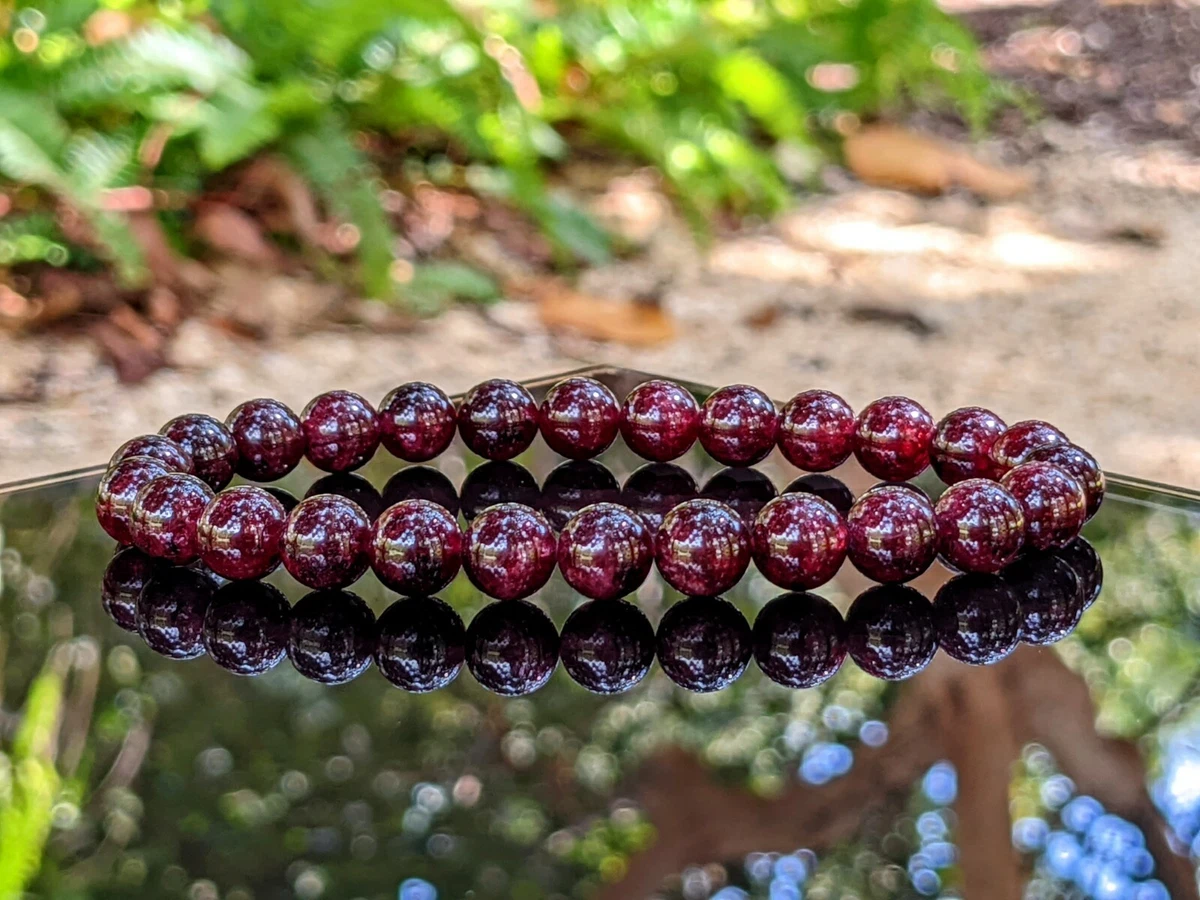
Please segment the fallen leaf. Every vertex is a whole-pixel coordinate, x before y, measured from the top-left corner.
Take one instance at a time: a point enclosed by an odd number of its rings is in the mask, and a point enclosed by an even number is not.
[[[227,204],[205,203],[200,208],[195,219],[194,230],[196,236],[214,250],[229,256],[258,264],[277,266],[280,261],[280,252],[265,239],[259,226],[255,219],[243,211]]]
[[[109,316],[93,325],[90,330],[92,335],[113,365],[122,383],[137,383],[165,364],[162,335],[128,306],[121,306],[114,310]]]
[[[676,325],[658,305],[598,297],[580,292],[553,278],[529,278],[509,282],[507,294],[527,297],[536,302],[540,319],[547,328],[569,330],[593,339],[642,346],[654,345],[670,341],[676,336]]]

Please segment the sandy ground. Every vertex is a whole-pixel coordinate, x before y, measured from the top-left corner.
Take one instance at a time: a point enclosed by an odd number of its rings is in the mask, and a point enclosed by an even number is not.
[[[599,344],[544,330],[533,305],[509,301],[485,310],[457,308],[409,333],[381,334],[364,329],[322,330],[264,344],[238,340],[198,319],[185,323],[172,347],[173,365],[134,387],[121,387],[88,340],[66,336],[0,339],[0,395],[18,395],[36,380],[42,400],[0,404],[0,483],[104,461],[123,439],[155,429],[179,411],[199,410],[221,415],[249,396],[274,395],[298,409],[314,394],[335,387],[353,389],[376,401],[395,384],[418,377],[458,391],[485,377],[542,375],[588,362],[608,362],[714,383],[754,382],[780,399],[815,385],[840,392],[857,406],[883,394],[903,393],[921,400],[937,417],[960,404],[986,404],[1008,419],[1049,418],[1094,451],[1108,470],[1200,488],[1200,163],[1166,144],[1118,148],[1104,135],[1048,122],[1038,127],[1042,150],[1031,162],[1040,186],[1020,203],[984,206],[963,195],[924,199],[857,186],[835,169],[827,174],[830,192],[800,200],[796,210],[772,225],[726,237],[702,251],[669,218],[660,223],[642,255],[583,275],[581,288],[605,296],[655,295],[680,325],[679,340],[649,350]],[[276,295],[302,294],[307,285],[281,277],[270,288]]]

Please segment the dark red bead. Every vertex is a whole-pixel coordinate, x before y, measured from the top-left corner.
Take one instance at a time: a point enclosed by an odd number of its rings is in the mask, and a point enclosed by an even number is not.
[[[274,587],[261,581],[231,582],[216,591],[204,617],[204,645],[210,658],[218,665],[235,674],[249,676],[261,674],[275,667],[286,655],[290,626],[290,608],[282,593]]]
[[[220,490],[229,484],[235,474],[238,462],[238,449],[232,433],[219,421],[211,416],[200,414],[185,414],[171,420],[160,429],[160,433],[179,445],[193,460],[192,473],[204,481],[215,490]]]
[[[974,477],[953,485],[942,494],[935,506],[938,549],[950,566],[959,571],[992,573],[997,572],[1016,558],[1024,543],[1025,523],[1022,507],[1015,497],[996,482]]]
[[[1030,453],[1037,449],[1048,445],[1069,443],[1068,438],[1059,429],[1047,422],[1039,420],[1025,420],[1016,423],[1005,430],[993,443],[989,454],[993,467],[992,477],[998,478],[1027,460]]]
[[[935,427],[931,416],[920,404],[908,398],[891,396],[876,400],[861,411],[856,422],[854,449],[856,458],[866,471],[886,481],[904,481],[915,477],[927,468],[930,462],[932,442]]]
[[[843,516],[847,515],[855,500],[854,494],[846,484],[835,477],[824,474],[809,474],[798,477],[784,489],[781,494],[797,493],[810,494],[828,502]]]
[[[847,517],[848,537],[848,556],[857,569],[869,578],[883,583],[908,581],[923,573],[933,563],[937,553],[937,539],[933,507],[926,498],[900,485],[887,485],[870,489],[857,500]]]
[[[656,535],[666,514],[676,506],[697,496],[698,490],[694,479],[687,471],[676,465],[665,463],[650,463],[640,467],[629,476],[622,489],[621,502],[641,516],[651,530],[652,536]]]
[[[424,500],[407,500],[390,507],[376,522],[371,535],[372,568],[381,582],[392,590],[405,596],[431,595],[448,585],[458,573],[462,562],[463,538],[455,518],[440,505]]]
[[[458,409],[458,429],[468,449],[480,456],[497,461],[509,460],[521,454],[531,446],[538,432],[538,406],[528,390],[516,382],[500,379],[493,379],[474,386],[463,398]]]
[[[178,473],[169,473],[154,479],[139,491],[133,503],[130,530],[134,545],[151,556],[181,564],[190,562],[198,558],[200,551],[197,528],[202,513],[214,495],[212,489],[197,477]]]
[[[374,658],[378,669],[389,682],[405,691],[423,693],[439,689],[451,683],[458,675],[464,662],[466,635],[461,618],[449,605],[436,597],[410,597],[394,602],[380,617],[377,625]]]
[[[300,415],[306,443],[306,456],[315,467],[328,472],[349,472],[361,467],[372,458],[380,442],[380,427],[377,413],[368,401],[353,392],[338,390],[322,394],[310,401]]]
[[[466,660],[471,673],[484,688],[503,696],[522,696],[535,692],[548,681],[558,663],[560,640],[552,621],[542,610],[527,601],[518,600],[490,604],[478,612],[468,628],[466,636]]]
[[[606,601],[593,600],[579,607],[569,616],[562,629],[560,655],[564,667],[572,679],[587,690],[598,694],[613,695],[628,691],[646,676],[654,659],[655,649],[655,633],[648,619],[636,606],[624,600]]]
[[[95,508],[98,521],[106,533],[122,544],[132,544],[132,514],[135,498],[141,489],[157,478],[171,473],[171,469],[159,459],[148,457],[130,457],[117,463],[103,475],[98,486]]]
[[[995,475],[990,453],[993,444],[1006,429],[1005,422],[989,410],[979,407],[964,407],[950,412],[937,424],[933,439],[931,459],[934,470],[944,483],[953,484],[971,478],[989,478]]]
[[[361,598],[349,591],[315,591],[301,599],[291,610],[287,654],[294,668],[305,677],[322,684],[341,684],[353,680],[368,668],[372,659],[376,623],[374,614]]]
[[[225,578],[236,580],[263,578],[279,565],[281,544],[287,514],[280,502],[260,487],[240,486],[223,491],[211,500],[202,512],[197,525],[200,558],[212,571]]]
[[[777,496],[776,488],[770,478],[760,471],[752,468],[728,467],[717,472],[706,482],[700,492],[702,498],[714,500],[731,508],[741,517],[747,528],[751,528],[760,511]]]
[[[826,681],[838,671],[846,655],[846,627],[842,616],[828,600],[811,593],[784,593],[767,603],[758,614],[753,627],[753,652],[758,666],[769,679],[783,686],[800,689],[814,687]]]
[[[133,457],[148,457],[162,461],[169,471],[193,475],[194,465],[191,455],[174,441],[160,434],[140,436],[125,442],[114,454],[109,463],[109,469],[121,461]]]
[[[514,600],[528,597],[546,584],[554,570],[557,547],[552,529],[543,515],[530,507],[513,503],[503,503],[484,510],[470,525],[466,534],[463,565],[472,583],[487,596],[502,600]]]
[[[946,654],[959,661],[974,665],[993,664],[1008,656],[1016,647],[1020,639],[1022,618],[1018,598],[1005,581],[992,574],[967,574],[956,576],[942,586],[934,600],[933,613],[939,644]]]
[[[448,477],[438,469],[427,466],[408,466],[395,473],[386,483],[383,493],[383,505],[385,509],[403,500],[420,499],[436,503],[444,508],[454,516],[458,515],[460,503],[457,490]]]
[[[1077,575],[1071,566],[1058,556],[1047,553],[1032,553],[1022,556],[1002,573],[1003,578],[1017,596],[1020,603],[1022,623],[1021,638],[1025,643],[1035,645],[1048,645],[1063,639],[1072,632],[1081,619],[1085,606]]]
[[[1044,462],[1027,462],[1009,471],[999,482],[1020,502],[1024,513],[1026,530],[1025,541],[1028,546],[1040,550],[1065,546],[1078,536],[1086,519],[1086,495],[1078,480],[1056,465]]]
[[[214,584],[202,574],[186,568],[163,567],[154,574],[144,587],[137,604],[137,630],[150,649],[159,654],[174,659],[192,659],[204,654],[203,627],[205,615],[214,593]]]
[[[225,424],[233,436],[238,452],[237,473],[250,481],[267,482],[278,480],[294,470],[303,458],[305,451],[305,437],[299,417],[286,405],[276,400],[259,398],[242,403],[229,414]]]
[[[595,599],[610,599],[622,597],[635,591],[644,581],[650,570],[654,557],[651,533],[640,516],[623,506],[611,503],[600,503],[586,507],[570,520],[559,537],[557,553],[558,566],[566,582],[584,596]]]
[[[534,508],[539,507],[541,494],[533,474],[523,466],[511,461],[489,461],[473,469],[464,480],[461,489],[461,507],[463,515],[468,523],[472,522],[483,510],[502,503],[515,503]]]
[[[682,456],[696,442],[700,418],[699,408],[693,395],[677,384],[662,380],[651,380],[633,389],[626,398],[622,406],[620,430],[626,444],[634,453],[648,460],[663,462]]]
[[[734,605],[719,597],[691,597],[672,605],[661,618],[656,637],[656,651],[662,669],[673,682],[690,691],[704,693],[721,690],[736,681],[747,667],[752,654],[752,632],[744,616]]]
[[[839,395],[823,390],[810,390],[798,394],[783,407],[779,422],[777,442],[781,452],[787,460],[800,469],[811,472],[824,472],[841,465],[853,451],[856,421],[852,408]]]
[[[841,515],[828,503],[815,496],[803,494],[790,494],[775,499],[762,510],[753,526],[752,537],[752,552],[757,568],[769,582],[789,590],[806,590],[825,584],[838,572],[847,555],[848,529]]]
[[[1081,599],[1085,609],[1091,606],[1099,597],[1103,583],[1103,566],[1100,558],[1093,545],[1084,538],[1080,537],[1061,548],[1050,551],[1053,555],[1065,561],[1074,571],[1078,579]]]
[[[137,605],[141,592],[149,580],[159,571],[163,564],[133,547],[125,547],[117,552],[108,563],[103,576],[101,598],[103,608],[113,621],[125,631],[137,632]]]
[[[919,672],[927,666],[936,652],[937,644],[931,604],[921,593],[906,585],[888,584],[871,588],[859,595],[846,614],[848,652],[857,665],[867,674],[889,681],[903,680]]]
[[[712,458],[728,466],[749,466],[766,458],[774,447],[778,428],[779,415],[772,400],[759,389],[742,383],[720,388],[712,393],[701,406],[698,436],[701,445]]]
[[[655,559],[659,571],[668,584],[683,594],[698,596],[715,596],[734,586],[746,571],[750,558],[750,530],[733,510],[717,501],[697,499],[680,504],[665,517],[656,537]]]
[[[288,515],[282,543],[282,558],[285,569],[301,584],[314,589],[329,589],[346,587],[358,580],[367,569],[370,561],[370,536],[371,522],[363,510],[351,501],[339,496],[326,494],[305,499]]]
[[[1052,444],[1035,449],[1028,454],[1027,461],[1051,463],[1058,466],[1076,479],[1084,489],[1086,501],[1086,516],[1089,520],[1097,513],[1103,501],[1106,489],[1106,482],[1104,474],[1095,458],[1085,450],[1073,444]]]
[[[547,392],[539,411],[539,424],[544,440],[553,451],[574,460],[590,459],[608,449],[618,434],[621,415],[620,403],[608,387],[591,378],[574,377],[558,382]]]
[[[410,382],[396,388],[386,395],[379,405],[380,438],[383,445],[394,456],[409,462],[423,462],[436,458],[450,446],[457,428],[457,414],[452,401],[442,390],[431,384],[420,382]]]
[[[322,494],[333,494],[350,500],[360,507],[372,522],[378,519],[386,507],[380,492],[365,477],[349,472],[338,472],[324,476],[313,483],[305,494],[305,498],[316,496]]]
[[[574,514],[586,507],[598,503],[615,503],[620,501],[620,489],[615,477],[609,469],[592,460],[572,460],[557,466],[544,481],[537,506],[545,515],[555,530],[561,531]]]

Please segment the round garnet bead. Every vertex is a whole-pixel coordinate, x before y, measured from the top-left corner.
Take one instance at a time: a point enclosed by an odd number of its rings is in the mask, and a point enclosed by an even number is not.
[[[681,467],[668,463],[650,463],[640,467],[629,476],[622,489],[621,502],[641,516],[651,530],[652,536],[656,535],[667,513],[677,505],[695,498],[698,493],[697,485],[691,475]]]
[[[147,457],[129,457],[116,463],[102,477],[98,487],[95,507],[98,521],[105,532],[122,544],[132,544],[132,514],[135,498],[140,490],[158,477],[170,474],[170,468],[159,459]]]
[[[204,617],[204,644],[209,656],[220,666],[235,674],[249,676],[261,674],[275,667],[286,655],[290,625],[290,608],[282,593],[273,586],[260,582],[231,582],[216,591]]]
[[[248,480],[260,482],[276,481],[289,473],[300,463],[305,451],[305,438],[299,417],[286,405],[274,399],[254,399],[241,404],[230,413],[226,420],[226,426],[232,434],[238,451],[237,473]]]
[[[381,582],[398,593],[409,596],[434,594],[449,584],[458,573],[462,560],[463,538],[456,519],[440,505],[424,500],[406,500],[391,507],[376,521],[371,538],[372,568]]]
[[[1047,553],[1031,553],[1023,556],[1002,572],[1002,577],[1019,599],[1021,615],[1021,638],[1025,643],[1035,645],[1050,645],[1068,636],[1081,619],[1085,606],[1077,575],[1070,565],[1056,555]]]
[[[1037,448],[1028,454],[1027,460],[1054,464],[1074,477],[1084,489],[1086,501],[1086,516],[1089,520],[1097,513],[1103,501],[1106,489],[1105,476],[1096,459],[1084,449],[1076,445],[1058,443]]]
[[[881,582],[901,582],[910,580],[925,572],[937,556],[937,535],[933,507],[925,496],[900,485],[883,485],[865,492],[855,503],[847,517],[849,559],[868,578]]]
[[[576,609],[568,618],[562,629],[560,654],[564,668],[575,682],[593,693],[611,695],[629,690],[646,676],[654,659],[655,647],[655,633],[648,619],[636,606],[624,600],[604,601],[589,601]]]
[[[759,668],[774,682],[790,688],[810,688],[825,682],[839,670],[846,655],[846,627],[842,616],[829,601],[814,594],[801,592],[782,594],[767,603],[759,613],[753,628],[753,653]]]
[[[752,553],[757,568],[769,582],[789,590],[802,590],[814,588],[826,583],[838,572],[847,555],[848,531],[845,521],[829,503],[815,496],[803,494],[790,494],[775,499],[762,510],[754,524],[752,532]]]
[[[760,471],[752,468],[727,467],[714,474],[705,484],[699,493],[701,497],[722,503],[735,511],[750,529],[763,507],[777,496],[776,488],[770,478]]]
[[[485,510],[476,517],[467,530],[463,563],[470,581],[486,595],[501,600],[515,600],[527,597],[546,584],[554,570],[557,549],[555,537],[549,523],[542,514],[529,507],[513,503],[502,503]]]
[[[202,512],[197,525],[200,559],[219,576],[233,580],[261,578],[273,571],[279,564],[280,550],[287,513],[280,502],[260,487],[240,486],[223,491],[211,500]]]
[[[326,589],[346,587],[362,576],[370,563],[370,536],[371,522],[363,510],[351,501],[339,496],[326,494],[304,499],[287,517],[282,544],[282,558],[285,569],[301,584],[314,589]]]
[[[600,503],[586,507],[570,520],[559,537],[557,555],[559,569],[569,585],[584,596],[595,599],[610,599],[622,597],[635,591],[643,582],[649,573],[654,557],[651,533],[640,516],[625,507],[611,503]]]
[[[461,508],[464,517],[469,524],[485,509],[503,503],[516,503],[535,508],[540,505],[540,492],[535,478],[527,468],[511,461],[489,461],[473,469],[464,480],[461,489]]]
[[[159,654],[174,659],[192,659],[204,654],[203,631],[204,618],[214,593],[214,584],[202,574],[186,568],[163,567],[152,576],[143,589],[137,604],[137,630],[150,649]]]
[[[843,516],[847,515],[855,500],[854,494],[846,484],[833,476],[818,473],[800,476],[791,483],[781,492],[782,494],[799,493],[812,495],[828,502]]]
[[[1103,583],[1103,566],[1100,558],[1093,545],[1084,538],[1079,537],[1062,548],[1051,551],[1054,555],[1066,562],[1076,574],[1079,584],[1080,596],[1085,609],[1089,607],[1098,599]]]
[[[979,478],[973,478],[954,484],[945,491],[935,505],[938,548],[949,565],[963,572],[997,572],[1015,559],[1024,543],[1025,521],[1021,505],[1011,493],[995,482]]]
[[[174,441],[160,434],[140,436],[124,442],[109,461],[109,468],[126,459],[133,457],[148,457],[161,461],[169,471],[193,474],[194,464],[190,454]]]
[[[1030,453],[1037,449],[1048,445],[1069,443],[1068,439],[1061,430],[1047,422],[1036,420],[1023,420],[1009,427],[993,442],[989,455],[992,463],[992,476],[998,478],[1027,460]]]
[[[698,436],[701,445],[712,458],[728,466],[749,466],[766,458],[775,446],[779,416],[774,404],[761,390],[745,384],[737,384],[723,387],[712,393],[701,406]]]
[[[500,379],[493,379],[472,387],[463,398],[458,411],[458,429],[468,449],[480,456],[493,460],[508,460],[521,454],[531,446],[538,431],[538,406],[528,390],[516,382]]]
[[[853,602],[846,617],[848,653],[866,674],[889,681],[903,680],[919,672],[927,666],[936,652],[937,644],[931,605],[923,595],[906,585],[888,584],[867,589]]]
[[[934,601],[933,614],[939,645],[951,658],[973,665],[993,664],[1009,655],[1019,643],[1022,619],[1019,600],[1007,583],[997,576],[988,574],[965,574],[954,577],[941,587]]]
[[[108,562],[103,576],[101,598],[103,608],[113,621],[125,631],[137,632],[137,603],[143,589],[150,579],[157,574],[163,564],[133,547],[125,547],[117,552]]]
[[[964,407],[950,412],[938,423],[933,437],[931,459],[934,470],[943,482],[950,485],[971,478],[990,478],[995,474],[990,455],[991,448],[997,439],[1006,429],[1005,422],[989,410],[979,407]]]
[[[393,603],[379,618],[375,636],[374,659],[379,670],[388,681],[405,691],[423,693],[439,689],[451,683],[458,675],[464,662],[466,634],[461,618],[449,605],[435,597],[409,597]]]
[[[316,496],[322,494],[333,494],[350,500],[360,507],[372,522],[378,519],[386,507],[380,492],[365,477],[349,472],[340,472],[327,475],[314,481],[305,494],[305,498]]]
[[[542,610],[527,601],[518,600],[509,602],[492,603],[478,612],[468,628],[466,636],[466,660],[471,673],[482,686],[495,693],[506,696],[523,696],[536,691],[548,681],[558,663],[560,640],[552,621]]]
[[[798,394],[785,405],[780,416],[777,442],[781,452],[787,460],[800,469],[811,472],[824,472],[839,466],[848,458],[854,447],[855,417],[851,407],[839,395],[823,390],[810,390]]]
[[[596,503],[615,503],[620,501],[620,489],[613,472],[594,460],[572,460],[557,466],[548,476],[542,486],[540,500],[536,505],[546,516],[555,530],[561,531],[577,512]]]
[[[683,455],[695,442],[699,430],[700,410],[692,394],[677,384],[662,380],[652,380],[639,385],[628,394],[622,407],[620,429],[626,444],[637,455],[652,461],[665,462]]]
[[[453,403],[443,391],[434,385],[422,382],[410,382],[395,388],[384,397],[379,407],[380,439],[384,447],[393,455],[408,462],[423,462],[436,458],[450,446],[457,428],[457,414]]]
[[[682,594],[698,596],[715,596],[734,586],[746,571],[750,558],[750,530],[733,510],[717,501],[697,499],[680,504],[667,514],[657,534],[655,556],[657,567],[666,582]]]
[[[1021,503],[1024,514],[1026,530],[1025,539],[1027,546],[1041,550],[1065,546],[1078,536],[1086,519],[1086,495],[1078,480],[1056,465],[1044,462],[1027,462],[1009,471],[999,482]]]
[[[328,472],[349,472],[361,467],[373,457],[380,440],[380,427],[377,413],[367,400],[354,392],[338,390],[321,394],[310,401],[300,415],[306,444],[306,456],[315,467]]]
[[[355,594],[344,591],[316,591],[302,598],[291,610],[287,654],[294,668],[305,677],[322,684],[341,684],[353,680],[370,666],[374,646],[375,616],[365,602]]]
[[[856,421],[854,451],[859,462],[866,471],[886,481],[904,481],[915,477],[927,468],[930,462],[932,441],[935,429],[932,418],[922,405],[908,398],[893,396],[874,401],[861,411]]]
[[[214,495],[212,489],[197,477],[178,473],[169,473],[154,479],[139,490],[133,504],[130,530],[134,545],[149,555],[177,563],[188,563],[198,558],[200,551],[197,528],[201,514]]]
[[[691,597],[672,605],[661,618],[656,637],[656,651],[662,669],[673,682],[690,691],[703,693],[721,690],[736,681],[744,671],[752,654],[752,632],[744,616],[734,605],[719,597]]]
[[[618,434],[621,415],[620,405],[612,390],[593,378],[574,377],[558,382],[547,392],[539,411],[539,424],[544,440],[553,451],[574,460],[590,459],[608,449]]]
[[[404,500],[419,499],[436,503],[446,509],[453,516],[457,516],[460,504],[457,489],[446,475],[436,468],[418,465],[403,468],[389,479],[383,490],[382,505],[384,509]]]
[[[223,489],[233,479],[238,463],[238,449],[232,433],[219,421],[211,416],[200,414],[185,414],[170,420],[160,430],[160,434],[175,442],[193,459],[192,473],[217,490]]]

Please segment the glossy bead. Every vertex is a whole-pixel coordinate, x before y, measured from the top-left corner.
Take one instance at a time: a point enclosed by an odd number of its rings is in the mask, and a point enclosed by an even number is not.
[[[1069,443],[1068,438],[1059,429],[1047,422],[1039,420],[1025,420],[1008,427],[993,443],[989,453],[993,468],[992,477],[998,478],[1018,465],[1026,461],[1032,451],[1048,445]]]
[[[305,677],[322,684],[343,684],[356,678],[370,666],[374,644],[376,620],[374,614],[363,600],[355,594],[344,591],[316,591],[302,598],[291,610],[287,654],[294,668]]]
[[[284,489],[272,486],[267,486],[262,489],[281,503],[286,513],[290,513],[301,501],[295,495]]]
[[[621,502],[641,516],[651,531],[655,536],[666,514],[677,505],[697,497],[698,493],[697,485],[691,475],[679,466],[667,463],[650,463],[640,467],[629,476],[622,489]]]
[[[1030,452],[1026,460],[1050,463],[1058,466],[1076,479],[1084,489],[1086,501],[1086,518],[1091,519],[1099,510],[1105,496],[1106,482],[1104,474],[1095,458],[1085,450],[1077,445],[1060,443],[1039,447]]]
[[[453,403],[443,391],[435,386],[424,382],[411,382],[398,386],[386,395],[379,405],[380,438],[384,447],[397,458],[410,462],[424,462],[436,458],[450,446],[457,428],[457,414]]]
[[[847,613],[847,647],[850,656],[863,671],[872,676],[889,681],[903,680],[919,672],[929,664],[938,648],[930,603],[921,593],[905,585],[887,584],[870,588],[858,596]]]
[[[423,693],[439,689],[451,683],[458,675],[464,662],[466,634],[461,618],[449,605],[435,597],[410,597],[394,602],[379,618],[375,637],[374,658],[377,668],[389,682],[405,691]]]
[[[620,501],[620,489],[615,477],[609,469],[592,460],[572,460],[557,466],[547,477],[543,484],[537,508],[541,510],[556,531],[561,531],[573,515],[584,508],[597,503],[616,503]]]
[[[197,528],[201,514],[214,495],[210,487],[197,477],[178,473],[169,473],[154,479],[139,490],[132,505],[130,532],[135,546],[151,556],[181,564],[190,562],[198,558],[200,550]]]
[[[237,580],[261,578],[273,571],[279,564],[281,543],[287,514],[280,502],[260,487],[240,486],[223,491],[211,500],[201,514],[197,526],[200,559],[213,571],[224,578]]]
[[[1103,566],[1100,558],[1093,545],[1084,538],[1079,537],[1062,548],[1055,549],[1050,553],[1066,562],[1074,571],[1078,579],[1081,600],[1085,609],[1091,606],[1099,597],[1103,583]]]
[[[714,596],[734,586],[745,572],[750,560],[750,530],[732,509],[713,500],[695,499],[676,506],[664,519],[656,539],[655,560],[659,571],[668,584],[685,595]]]
[[[470,389],[461,401],[458,412],[458,429],[468,449],[480,456],[497,461],[509,460],[521,454],[531,446],[538,432],[538,406],[528,390],[516,382],[493,378]]]
[[[363,510],[351,501],[336,495],[320,495],[303,500],[287,517],[282,544],[282,558],[285,569],[301,584],[314,589],[328,589],[345,587],[355,582],[367,570],[370,560],[370,521]]]
[[[504,696],[522,696],[535,692],[548,681],[558,663],[560,640],[552,621],[542,610],[526,600],[490,604],[478,612],[468,628],[466,636],[466,660],[471,673],[484,688]]]
[[[974,665],[993,664],[1008,656],[1016,647],[1020,639],[1022,617],[1018,598],[1005,581],[995,575],[985,574],[964,574],[951,579],[942,586],[934,600],[933,615],[939,644],[946,654],[961,662]]]
[[[1025,521],[1021,505],[1005,488],[990,480],[973,478],[953,484],[941,496],[935,506],[938,549],[950,566],[960,571],[995,573],[1013,561],[1024,544]]]
[[[380,492],[365,477],[349,472],[340,472],[327,475],[314,481],[305,494],[305,499],[322,494],[333,494],[350,500],[360,507],[372,522],[378,519],[386,507]]]
[[[539,410],[539,426],[544,440],[553,451],[574,460],[589,459],[605,451],[614,441],[619,431],[621,408],[617,398],[607,386],[592,378],[574,377],[558,382],[548,391]]]
[[[137,631],[153,652],[174,659],[192,659],[204,654],[203,631],[204,618],[213,596],[214,584],[201,574],[186,568],[162,567],[146,584],[137,602]]]
[[[800,493],[813,495],[831,504],[843,517],[848,514],[855,500],[854,494],[844,482],[832,476],[817,473],[800,476],[788,485],[780,494]]]
[[[558,567],[567,583],[582,595],[594,599],[610,599],[622,597],[635,591],[645,580],[650,570],[654,557],[651,533],[640,516],[623,506],[610,503],[600,503],[586,507],[570,520],[559,537],[557,552]]]
[[[361,467],[371,459],[379,445],[380,431],[378,415],[368,401],[353,392],[337,390],[321,394],[310,401],[300,415],[306,443],[306,456],[315,467],[328,472],[348,472]]]
[[[523,466],[510,461],[493,461],[484,463],[471,471],[463,482],[461,490],[461,508],[464,517],[469,524],[485,509],[503,503],[516,503],[535,508],[540,504],[540,493],[536,480],[530,471]]]
[[[701,406],[698,436],[701,445],[712,458],[728,466],[750,466],[766,458],[774,447],[777,435],[779,415],[772,400],[759,389],[742,383],[720,388],[712,393]]]
[[[383,491],[383,509],[405,500],[420,499],[436,503],[446,509],[453,516],[457,516],[460,505],[457,490],[449,478],[438,469],[427,466],[408,466],[395,473],[387,482]]]
[[[286,405],[274,399],[254,399],[241,404],[230,413],[226,420],[226,426],[232,434],[238,451],[237,473],[246,479],[259,482],[268,482],[280,479],[295,469],[305,455],[305,436],[299,417]]]
[[[838,572],[847,555],[848,531],[845,521],[829,503],[815,496],[803,494],[790,494],[775,499],[762,510],[754,524],[752,532],[752,553],[757,568],[769,582],[789,590],[806,590],[825,584]]]
[[[179,445],[193,459],[193,473],[215,490],[221,490],[233,479],[238,463],[238,451],[233,435],[221,422],[211,416],[200,414],[185,414],[172,419],[160,429],[160,433]]]
[[[908,398],[892,396],[876,400],[863,409],[856,420],[854,443],[855,456],[864,469],[875,476],[888,481],[903,481],[916,477],[929,466],[934,428],[932,417],[920,404]]]
[[[934,509],[926,498],[900,485],[886,485],[867,491],[857,500],[847,517],[848,539],[848,556],[857,569],[872,580],[886,583],[908,581],[923,573],[933,562],[937,553],[937,542]]]
[[[133,457],[148,457],[162,461],[169,471],[193,474],[194,464],[191,455],[174,441],[160,434],[140,436],[125,442],[114,454],[109,462],[109,469],[125,459]]]
[[[989,478],[994,476],[994,467],[989,453],[996,439],[1007,429],[1005,422],[989,410],[981,407],[964,407],[950,412],[938,422],[933,438],[931,460],[934,469],[940,479],[949,485],[972,478]]]
[[[635,605],[623,600],[609,601],[591,601],[580,606],[569,616],[562,629],[560,655],[564,667],[572,679],[590,692],[607,695],[619,694],[632,688],[646,676],[654,659],[655,649],[655,632],[647,618]]]
[[[855,418],[852,408],[839,395],[823,390],[809,390],[798,394],[785,405],[780,416],[777,441],[780,451],[789,462],[801,469],[810,472],[824,472],[841,465],[850,455],[854,448]]]
[[[470,581],[486,595],[501,600],[516,600],[530,596],[547,583],[555,567],[557,545],[552,529],[543,515],[530,507],[512,503],[503,503],[489,508],[476,517],[467,530],[463,564]]]
[[[1044,462],[1027,462],[1009,471],[999,482],[1021,503],[1025,519],[1025,541],[1028,546],[1040,550],[1065,546],[1078,536],[1086,519],[1086,495],[1078,480],[1056,465]]]
[[[1002,573],[1002,577],[1019,599],[1022,620],[1021,638],[1025,643],[1035,645],[1048,645],[1063,639],[1072,632],[1081,619],[1085,606],[1075,571],[1062,559],[1050,553],[1032,553],[1022,556]]]
[[[141,593],[147,582],[164,566],[161,562],[132,547],[122,548],[110,559],[103,574],[101,595],[102,607],[112,620],[123,630],[137,632],[137,604]]]
[[[290,607],[279,589],[262,582],[230,582],[215,593],[204,618],[204,646],[212,660],[223,668],[237,675],[250,676],[261,674],[275,667],[286,656],[290,627]]]
[[[159,459],[148,457],[130,457],[118,462],[103,475],[98,486],[95,507],[98,522],[106,533],[122,544],[132,544],[132,514],[134,502],[138,492],[152,481],[171,472],[170,468]]]
[[[690,597],[670,606],[661,618],[656,637],[656,652],[662,669],[673,682],[690,691],[704,693],[721,690],[736,681],[748,665],[752,652],[752,632],[742,613],[732,604],[720,597]]]
[[[801,689],[817,686],[832,677],[841,666],[846,654],[846,627],[842,616],[828,600],[811,593],[784,593],[769,601],[758,614],[753,627],[753,653],[758,666],[768,678],[780,685]]]
[[[458,573],[462,562],[463,538],[455,518],[440,505],[424,500],[407,500],[390,507],[376,522],[371,535],[372,568],[381,582],[392,590],[405,596],[431,595],[448,585]]]
[[[772,480],[759,470],[748,468],[728,467],[714,474],[701,489],[699,496],[719,502],[731,508],[741,517],[747,528],[751,528],[760,511],[778,495]]]
[[[676,384],[661,380],[651,380],[633,389],[626,398],[622,406],[620,430],[626,444],[636,454],[651,461],[666,462],[682,456],[693,444],[697,438],[700,416],[699,408],[692,394]]]

